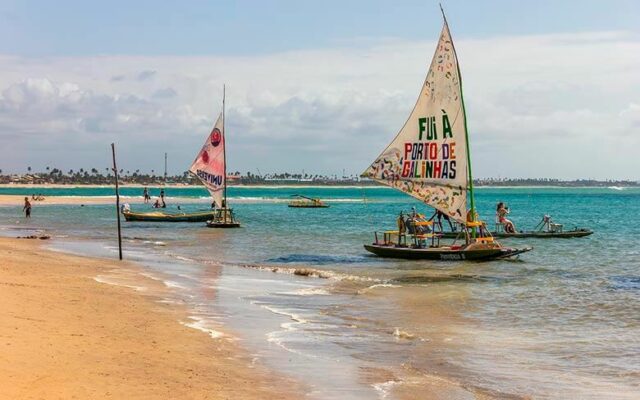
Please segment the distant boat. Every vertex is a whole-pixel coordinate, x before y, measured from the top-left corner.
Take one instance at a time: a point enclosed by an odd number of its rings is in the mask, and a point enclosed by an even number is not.
[[[440,242],[441,234],[433,230],[433,221],[425,220],[415,212],[406,219],[401,213],[397,221],[398,229],[375,233],[375,242],[364,246],[366,250],[378,256],[413,259],[457,260],[485,260],[510,257],[529,251],[531,247],[519,248],[504,247],[488,232],[484,223],[478,220],[475,207],[469,143],[460,72],[457,57],[446,19],[443,12],[444,23],[433,59],[415,106],[406,122],[397,135],[362,175],[408,194],[429,205],[463,226],[463,233],[459,241],[444,245]],[[471,205],[467,211],[467,197]]]
[[[295,198],[288,203],[288,207],[295,208],[328,208],[329,205],[319,199],[307,197],[302,195],[297,194],[291,196]]]
[[[143,213],[133,212],[129,210],[123,210],[122,213],[126,221],[162,222],[204,222],[210,220],[215,216],[215,212],[212,210],[203,211],[191,213],[168,213],[160,211],[146,212]]]
[[[225,113],[225,104],[226,90],[223,88],[223,104],[222,111],[191,166],[189,171],[200,179],[200,180],[210,193],[212,198],[212,206],[215,210],[212,216],[207,222],[207,226],[213,228],[233,228],[240,227],[240,223],[236,220],[232,209],[228,207],[227,196],[226,150]]]

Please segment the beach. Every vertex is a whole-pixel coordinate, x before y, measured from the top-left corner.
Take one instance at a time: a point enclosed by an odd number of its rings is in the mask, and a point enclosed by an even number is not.
[[[530,229],[547,213],[566,228],[583,227],[595,230],[591,236],[569,240],[505,239],[505,245],[531,246],[535,249],[516,260],[481,263],[396,260],[371,257],[363,248],[376,230],[393,228],[399,210],[429,212],[427,208],[389,188],[228,188],[229,201],[243,227],[235,230],[207,229],[204,223],[122,223],[125,264],[118,262],[113,188],[45,188],[22,190],[0,187],[0,195],[9,202],[0,208],[0,237],[49,236],[50,240],[8,240],[4,248],[16,254],[12,262],[29,274],[0,280],[39,286],[35,288],[3,285],[1,302],[14,308],[33,303],[33,311],[11,311],[0,335],[17,346],[15,327],[28,331],[23,349],[33,347],[47,360],[62,360],[60,354],[46,353],[52,340],[68,340],[66,356],[72,359],[70,349],[95,358],[81,364],[101,367],[111,362],[110,376],[121,378],[122,389],[137,393],[145,365],[159,366],[148,379],[175,382],[177,393],[181,377],[166,378],[173,366],[211,352],[206,358],[217,368],[239,379],[231,387],[259,387],[265,382],[286,382],[268,386],[288,390],[274,395],[319,400],[340,398],[347,400],[438,398],[635,399],[639,389],[638,322],[636,310],[640,304],[636,226],[640,223],[639,189],[578,188],[479,189],[475,200],[481,216],[492,218],[496,200],[509,204],[516,227]],[[196,211],[207,206],[206,190],[196,187],[168,189],[168,210]],[[46,319],[57,310],[86,305],[102,319],[113,318],[109,332],[96,328],[80,330],[77,325],[94,317]],[[138,358],[117,363],[120,330],[113,327],[123,318],[140,332],[127,332]],[[331,207],[324,209],[291,209],[285,204],[295,193],[325,200]],[[21,198],[31,192],[42,193],[50,203],[35,202],[31,219],[23,218]],[[105,375],[96,380],[88,371],[77,372],[87,388],[104,387]],[[172,352],[168,359],[143,343],[148,336]],[[22,365],[26,353],[9,353],[1,362]],[[52,380],[63,382],[60,375],[72,361],[58,361]],[[140,188],[123,188],[124,198],[140,199]],[[628,226],[615,225],[613,217],[625,213],[632,219]],[[29,365],[40,376],[47,375],[41,360]],[[24,389],[28,379],[1,369],[2,379],[20,377]],[[131,202],[132,210],[151,210],[150,206]],[[197,369],[206,375],[208,366],[197,361]],[[140,362],[134,374],[127,368],[134,361]],[[219,362],[228,356],[235,360],[230,366]],[[160,318],[164,324],[146,322],[152,316]],[[113,337],[108,346],[101,347],[100,340]],[[194,345],[193,337],[202,338],[203,344]],[[49,321],[36,322],[13,316]],[[608,206],[612,213],[598,212]],[[165,333],[175,339],[166,343]],[[166,398],[163,393],[148,398]]]
[[[68,255],[44,249],[41,241],[1,238],[0,243],[0,347],[0,399],[52,398],[78,399],[121,398],[135,399],[168,398],[195,399],[295,399],[301,397],[299,387],[292,380],[278,376],[256,363],[228,332],[215,340],[205,332],[188,327],[178,322],[188,320],[183,306],[159,302],[167,287],[160,282],[140,275],[138,266],[130,263]],[[98,282],[100,275],[117,279],[120,285],[110,285]]]

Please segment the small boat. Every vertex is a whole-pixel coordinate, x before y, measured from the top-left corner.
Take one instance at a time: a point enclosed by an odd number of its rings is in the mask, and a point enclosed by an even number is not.
[[[506,232],[499,222],[496,225],[496,230],[491,232],[492,237],[505,238],[571,238],[584,237],[593,234],[592,230],[584,228],[575,228],[572,230],[564,230],[562,224],[554,223],[549,215],[545,215],[535,228],[533,230],[527,231]],[[454,238],[461,234],[458,232],[442,232],[441,236],[445,238]]]
[[[215,215],[214,210],[210,210],[191,213],[170,213],[159,211],[139,213],[140,212],[133,212],[129,210],[123,210],[122,213],[126,221],[164,222],[204,222],[212,219]]]
[[[296,198],[288,203],[288,207],[297,208],[327,208],[330,206],[319,199],[307,197],[305,196],[296,194],[291,196]]]
[[[375,233],[375,242],[363,245],[366,250],[378,256],[411,259],[456,260],[487,260],[509,258],[530,251],[531,247],[516,248],[504,247],[488,232],[484,223],[478,220],[475,205],[467,124],[459,65],[446,18],[443,13],[444,23],[433,59],[415,106],[406,122],[392,141],[364,172],[362,176],[399,190],[434,208],[462,225],[463,234],[448,245],[441,243],[441,235],[433,230],[433,221],[411,219],[408,225],[401,212],[397,221],[398,230]]]
[[[198,153],[189,170],[194,175],[199,179],[211,194],[212,200],[213,215],[207,222],[207,226],[213,228],[235,228],[240,227],[240,223],[236,220],[232,209],[228,208],[227,197],[226,170],[225,103],[226,91],[223,87],[223,98],[222,111],[217,120],[212,130],[208,135],[203,146]]]

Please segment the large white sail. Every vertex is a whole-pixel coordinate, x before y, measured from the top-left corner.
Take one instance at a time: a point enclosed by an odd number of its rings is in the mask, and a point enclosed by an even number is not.
[[[468,180],[467,138],[458,64],[449,29],[445,21],[433,59],[416,104],[404,126],[389,145],[362,175],[402,191],[441,211],[460,223],[466,221]]]
[[[225,142],[223,113],[221,113],[202,147],[190,168],[190,172],[196,175],[202,182],[210,193],[215,203],[221,207],[224,194],[225,180],[225,157],[224,150]]]

